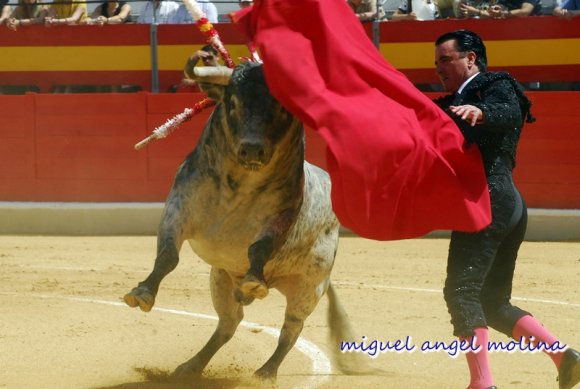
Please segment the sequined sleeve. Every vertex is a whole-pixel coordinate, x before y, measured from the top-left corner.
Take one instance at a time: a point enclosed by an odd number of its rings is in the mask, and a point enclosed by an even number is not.
[[[499,80],[490,84],[489,87],[481,90],[481,103],[474,104],[483,111],[483,123],[477,126],[481,131],[501,132],[505,132],[521,126],[523,122],[522,113],[517,95],[511,83],[506,80]]]

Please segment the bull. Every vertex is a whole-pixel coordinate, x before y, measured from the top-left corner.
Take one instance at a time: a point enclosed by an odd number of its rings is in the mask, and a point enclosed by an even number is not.
[[[304,160],[304,132],[302,124],[279,104],[269,93],[260,64],[244,63],[232,71],[225,68],[196,68],[197,73],[206,70],[213,73],[197,79],[200,86],[217,104],[194,150],[179,168],[164,208],[158,234],[157,255],[152,272],[123,298],[127,305],[146,311],[152,310],[162,279],[178,265],[180,248],[186,239],[196,254],[210,265],[210,286],[212,301],[219,319],[216,330],[200,352],[176,369],[174,376],[185,377],[199,375],[213,356],[234,334],[243,317],[243,306],[265,296],[272,287],[285,295],[287,303],[284,322],[276,349],[270,358],[255,372],[255,376],[264,379],[275,379],[281,363],[296,342],[306,320],[326,292],[329,298],[329,324],[331,337],[336,343],[332,349],[338,357],[338,341],[350,336],[349,327],[331,284],[330,277],[338,245],[339,224],[331,208],[329,178],[327,173]],[[348,369],[338,358],[343,371]]]

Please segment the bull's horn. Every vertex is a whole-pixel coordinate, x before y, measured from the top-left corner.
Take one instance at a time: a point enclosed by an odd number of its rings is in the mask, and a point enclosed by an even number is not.
[[[203,67],[194,67],[193,69],[194,79],[197,81],[203,82],[223,85],[227,85],[234,70],[225,66],[205,66]]]

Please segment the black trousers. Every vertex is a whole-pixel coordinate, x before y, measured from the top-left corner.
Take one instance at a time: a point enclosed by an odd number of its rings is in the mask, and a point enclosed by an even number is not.
[[[472,337],[474,328],[489,326],[511,337],[513,328],[517,320],[528,313],[510,304],[513,277],[518,250],[524,238],[527,225],[527,208],[512,179],[511,168],[499,159],[488,170],[488,181],[492,210],[492,223],[485,229],[476,233],[453,232],[451,237],[444,294],[454,331],[455,336]]]

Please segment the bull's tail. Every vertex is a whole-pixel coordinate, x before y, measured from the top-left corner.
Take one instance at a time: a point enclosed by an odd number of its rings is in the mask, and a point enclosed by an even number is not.
[[[377,374],[378,370],[368,367],[368,359],[363,354],[356,352],[341,352],[342,344],[356,341],[348,316],[339,301],[333,286],[330,282],[326,293],[329,301],[327,318],[330,331],[330,343],[331,357],[334,364],[343,373],[349,375],[360,375]]]

